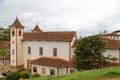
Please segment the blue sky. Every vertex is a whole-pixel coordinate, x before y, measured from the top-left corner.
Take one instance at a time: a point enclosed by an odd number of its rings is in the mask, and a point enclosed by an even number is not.
[[[120,30],[120,0],[0,0],[0,26],[6,27],[12,24],[18,14],[19,19],[24,26],[25,26],[25,31],[30,31],[36,24],[37,23],[43,31],[76,31],[79,37],[80,36],[86,36],[90,35],[97,34],[104,31],[105,30],[109,33],[115,30]]]

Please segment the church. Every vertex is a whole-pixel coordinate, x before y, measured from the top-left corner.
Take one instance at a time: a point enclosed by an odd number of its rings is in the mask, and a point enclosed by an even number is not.
[[[24,32],[24,28],[25,28],[20,22],[18,18],[16,18],[14,22],[9,26],[10,28],[10,70],[13,71],[19,71],[24,69],[29,71],[32,75],[33,74],[37,73],[43,76],[51,75],[55,75],[55,76],[59,75],[72,73],[77,71],[77,70],[73,64],[72,61],[74,54],[75,47],[78,41],[78,39],[75,31],[49,31],[45,31],[41,30],[38,24],[30,31],[32,32]],[[100,35],[101,39],[106,43],[105,50],[104,54],[103,52],[102,54],[106,57],[110,56],[110,57],[109,61],[112,62],[116,63],[120,63],[120,33],[118,32],[112,32],[114,33],[109,33]]]
[[[40,28],[37,24],[31,32],[24,32],[24,28],[25,28],[20,22],[18,18],[16,18],[16,20],[9,26],[10,28],[10,65],[11,65],[10,68],[11,71],[18,71],[23,69],[28,70],[31,74],[37,73],[43,76],[52,75],[56,75],[68,74],[76,71],[75,67],[74,66],[71,61],[74,54],[74,51],[77,39],[77,36],[75,31],[62,31],[46,32],[40,29]]]

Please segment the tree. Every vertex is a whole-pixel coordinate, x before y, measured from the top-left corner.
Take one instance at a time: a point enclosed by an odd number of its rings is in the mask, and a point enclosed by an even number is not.
[[[21,78],[21,74],[18,72],[12,72],[14,73],[10,73],[6,78],[6,80],[19,80]]]
[[[104,49],[105,45],[105,42],[102,41],[98,35],[92,35],[94,36],[90,36],[82,38],[78,41],[78,43],[74,52],[75,54],[74,60],[76,60],[74,62],[78,70],[85,69],[91,69],[96,66],[100,66],[102,61],[101,62],[102,58],[102,53],[106,50]]]

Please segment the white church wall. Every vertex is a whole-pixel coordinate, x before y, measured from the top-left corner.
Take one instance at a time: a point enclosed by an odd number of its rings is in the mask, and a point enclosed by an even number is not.
[[[106,50],[103,54],[105,57],[109,57],[107,56],[111,55],[111,57],[115,57],[118,58],[118,60],[115,62],[119,62],[119,51],[118,49],[106,49]]]
[[[43,47],[43,56],[53,57],[53,48],[57,48],[57,57],[62,58],[68,60],[69,60],[69,42],[59,42],[55,41],[57,42],[47,41],[25,41],[23,42],[23,46],[24,60],[24,65],[26,69],[27,67],[27,60],[29,59],[33,59],[41,57],[39,54],[39,47]],[[31,54],[26,53],[28,52],[27,49],[30,45],[31,49]]]

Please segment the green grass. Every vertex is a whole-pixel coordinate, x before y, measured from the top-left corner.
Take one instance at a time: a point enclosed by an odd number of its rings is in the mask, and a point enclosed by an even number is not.
[[[120,74],[120,67],[110,67],[112,68],[107,68],[95,70],[90,70],[81,72],[77,72],[72,74],[57,76],[51,76],[38,78],[34,78],[26,79],[27,80],[97,80],[101,78],[107,78],[105,75],[106,73],[111,72],[119,72]]]

